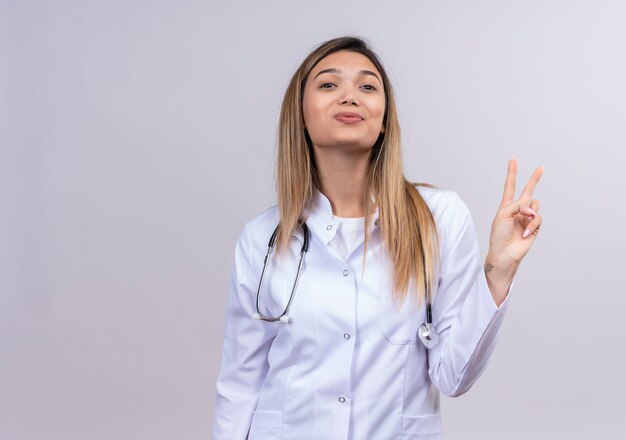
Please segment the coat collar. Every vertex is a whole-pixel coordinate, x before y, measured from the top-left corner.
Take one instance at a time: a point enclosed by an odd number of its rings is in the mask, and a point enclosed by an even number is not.
[[[315,189],[310,205],[306,211],[305,222],[312,232],[322,239],[323,242],[327,244],[335,237],[340,221],[333,217],[332,207],[329,199],[317,189]],[[377,206],[372,217],[370,225],[370,229],[373,234],[378,227],[379,210]]]

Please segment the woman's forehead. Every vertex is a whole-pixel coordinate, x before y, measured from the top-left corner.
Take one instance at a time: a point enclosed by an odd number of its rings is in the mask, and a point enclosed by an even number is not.
[[[380,73],[372,61],[366,56],[360,53],[346,50],[341,50],[328,55],[318,62],[310,72],[314,76],[323,70],[334,69],[337,71],[332,73],[340,73],[344,70],[354,70],[356,71],[367,70],[375,72],[380,79]]]

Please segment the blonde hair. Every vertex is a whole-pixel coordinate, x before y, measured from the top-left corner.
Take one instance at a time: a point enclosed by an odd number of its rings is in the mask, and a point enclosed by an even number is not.
[[[356,37],[340,37],[323,43],[310,53],[295,72],[287,88],[281,108],[278,137],[276,179],[280,221],[277,243],[278,252],[284,250],[290,237],[299,224],[314,195],[314,189],[319,187],[318,175],[313,156],[312,145],[304,126],[302,108],[303,92],[308,76],[317,63],[332,53],[343,50],[357,52],[367,57],[375,66],[382,76],[386,102],[384,120],[385,132],[380,134],[371,151],[367,179],[365,207],[365,248],[371,238],[370,223],[373,214],[378,207],[379,215],[378,223],[384,247],[393,263],[393,301],[400,305],[406,298],[411,280],[416,281],[418,301],[433,289],[439,258],[438,233],[432,213],[414,185],[434,187],[428,184],[413,184],[405,179],[403,172],[400,132],[392,86],[381,62],[364,40]]]

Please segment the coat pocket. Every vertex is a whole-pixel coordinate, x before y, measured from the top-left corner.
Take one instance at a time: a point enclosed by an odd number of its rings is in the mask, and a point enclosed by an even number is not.
[[[418,329],[420,324],[415,317],[406,317],[404,320],[394,316],[381,317],[381,330],[384,335],[391,344],[398,344],[402,345],[409,344],[416,344],[418,340]]]
[[[385,301],[381,303],[380,318],[380,327],[382,332],[388,341],[392,344],[415,344],[419,341],[418,330],[425,318],[425,312],[423,306],[419,310],[410,304],[405,304],[397,311],[393,305]]]
[[[281,411],[261,411],[257,410],[253,414],[251,425],[248,436],[248,440],[275,440],[280,438],[282,430],[283,412]]]
[[[401,440],[441,440],[442,436],[441,423],[441,414],[432,414],[434,415],[412,416],[402,416],[402,431]]]

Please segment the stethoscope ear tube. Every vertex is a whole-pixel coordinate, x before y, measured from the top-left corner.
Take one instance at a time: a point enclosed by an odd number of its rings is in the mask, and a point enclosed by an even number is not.
[[[301,255],[303,253],[309,252],[308,251],[310,232],[306,223],[302,222],[302,227],[304,234],[303,243],[301,251]]]
[[[267,255],[269,255],[274,246],[276,237],[279,230],[279,226],[277,226],[274,230],[270,238],[268,245],[268,250]]]
[[[279,321],[285,324],[289,323],[289,318],[288,314],[296,291],[301,271],[303,267],[305,255],[308,250],[310,232],[306,224],[303,221],[301,225],[304,233],[303,243],[301,249],[299,262],[295,278],[287,305],[281,315],[277,317],[263,315],[260,310],[260,293],[266,269],[269,262],[270,256],[275,244],[275,242],[280,226],[280,224],[275,228],[271,236],[268,245],[268,249],[264,261],[262,272],[260,278],[256,296],[256,312],[252,317],[268,322],[275,322]]]

